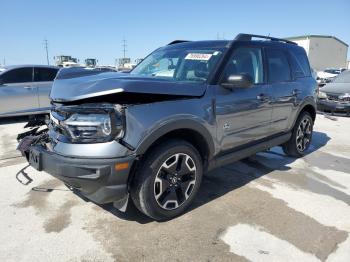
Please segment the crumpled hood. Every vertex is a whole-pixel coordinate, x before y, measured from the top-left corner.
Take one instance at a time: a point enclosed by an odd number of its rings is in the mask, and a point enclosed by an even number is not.
[[[323,92],[330,93],[341,94],[350,93],[350,83],[336,83],[332,82],[327,84],[319,90],[321,90]]]
[[[92,73],[83,74],[85,73],[72,75],[70,78],[65,75],[59,73],[54,82],[51,91],[50,98],[56,102],[69,102],[106,95],[117,95],[121,93],[132,93],[165,95],[169,95],[185,97],[198,97],[203,95],[207,86],[204,84],[179,83],[175,81],[171,81],[162,79],[158,79],[150,77],[142,77],[124,73],[111,72],[105,73]]]

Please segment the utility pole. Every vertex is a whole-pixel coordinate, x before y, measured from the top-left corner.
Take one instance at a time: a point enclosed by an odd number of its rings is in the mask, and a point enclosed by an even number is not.
[[[44,47],[46,51],[46,57],[48,66],[49,65],[49,61],[48,50],[48,40],[46,39],[44,39]]]
[[[127,46],[126,41],[124,38],[122,41],[123,54],[123,58],[126,58],[126,50],[127,52],[126,48]]]

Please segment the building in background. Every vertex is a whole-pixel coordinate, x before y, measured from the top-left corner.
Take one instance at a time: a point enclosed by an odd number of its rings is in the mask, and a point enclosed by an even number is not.
[[[289,37],[285,39],[287,39],[296,42],[300,46],[301,46],[305,49],[309,59],[312,68],[318,71],[324,70],[328,68],[347,68],[347,60],[348,44],[333,36],[319,35],[305,35],[303,36]]]

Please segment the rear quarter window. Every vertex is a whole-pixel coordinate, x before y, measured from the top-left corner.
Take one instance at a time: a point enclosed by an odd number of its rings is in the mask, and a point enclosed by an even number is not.
[[[267,53],[266,51],[267,56],[268,76],[269,82],[273,83],[278,82],[284,82],[291,81],[292,79],[291,74],[291,70],[287,55],[285,51],[277,49],[267,49]]]
[[[311,72],[309,62],[305,52],[301,51],[291,51],[290,53],[291,59],[291,63],[293,71],[295,77],[307,77],[311,76]]]

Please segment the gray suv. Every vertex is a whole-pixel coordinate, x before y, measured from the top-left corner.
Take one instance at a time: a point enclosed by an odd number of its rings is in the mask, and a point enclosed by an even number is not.
[[[49,95],[53,81],[58,71],[58,67],[53,66],[35,65],[18,65],[14,66],[0,67],[0,117],[9,116],[35,114],[49,112],[50,108],[50,102]]]
[[[239,34],[233,41],[175,41],[154,51],[129,73],[103,73],[92,70],[74,69],[62,69],[55,80],[50,96],[54,106],[46,127],[39,127],[44,121],[33,121],[26,124],[33,129],[19,136],[19,148],[34,168],[45,171],[63,181],[70,188],[99,204],[113,202],[115,207],[124,211],[130,198],[141,212],[156,220],[165,220],[178,216],[188,208],[198,191],[204,173],[211,169],[249,156],[280,144],[287,155],[295,157],[303,156],[310,145],[316,112],[315,101],[316,82],[311,75],[310,67],[305,51],[294,43],[286,40],[256,35]]]

